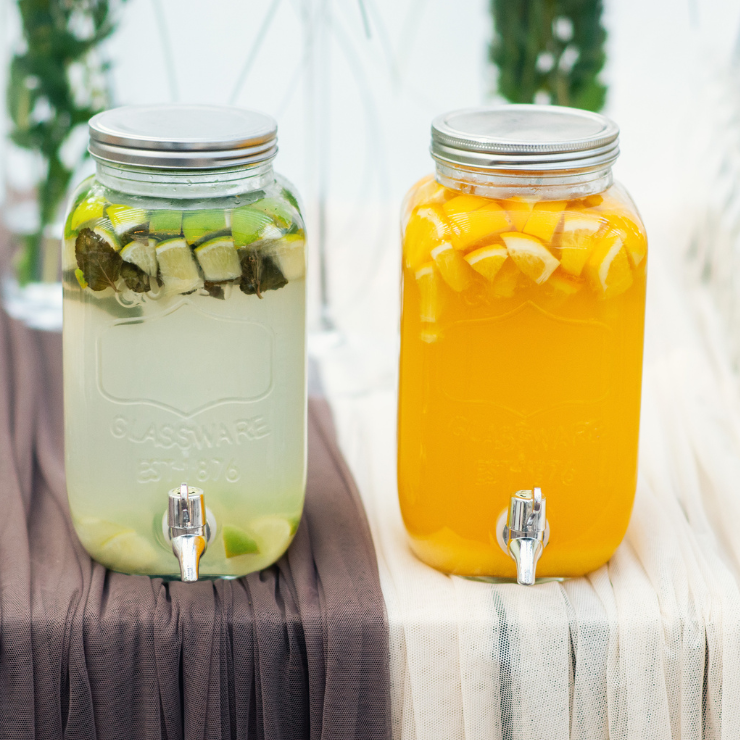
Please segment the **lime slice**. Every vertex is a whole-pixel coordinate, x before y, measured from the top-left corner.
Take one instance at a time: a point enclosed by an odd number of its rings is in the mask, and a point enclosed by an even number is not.
[[[82,225],[94,220],[103,218],[105,208],[108,204],[105,198],[99,195],[95,195],[83,200],[73,211],[69,224],[69,228],[71,232],[77,231]]]
[[[291,521],[279,516],[266,516],[253,520],[250,524],[250,529],[258,546],[260,554],[270,563],[275,562],[287,549],[293,537],[294,529]]]
[[[84,276],[84,272],[80,268],[76,268],[74,271],[75,276],[80,286],[83,290],[89,286]]]
[[[151,235],[156,235],[160,238],[173,238],[181,235],[183,213],[179,211],[155,210],[150,213],[149,226],[149,231]]]
[[[296,281],[304,277],[306,269],[305,260],[305,233],[302,231],[287,235],[274,242],[270,249],[272,254],[276,260],[283,275],[289,282]]]
[[[156,276],[158,270],[156,255],[156,248],[157,242],[153,239],[135,240],[126,245],[121,252],[122,259],[139,267],[143,272],[152,277]]]
[[[230,237],[220,237],[205,242],[195,249],[195,254],[204,274],[206,280],[210,282],[221,282],[236,279],[241,275],[241,265],[234,244],[234,240]]]
[[[233,211],[231,215],[231,227],[232,233],[236,247],[243,247],[259,239],[263,238],[263,232],[271,227],[270,231],[278,231],[278,237],[279,239],[280,233],[271,217],[263,211],[252,206],[243,206]]]
[[[184,212],[182,220],[182,231],[185,238],[189,245],[196,245],[203,241],[228,232],[228,228],[226,212],[222,210],[215,209],[213,210],[205,210],[190,212]]]
[[[202,286],[202,281],[195,261],[192,252],[184,238],[167,240],[159,243],[156,248],[156,255],[162,280],[167,294],[177,294],[188,293]]]
[[[157,554],[150,542],[132,529],[93,517],[84,517],[75,520],[75,527],[79,538],[84,547],[93,558],[107,567],[117,571],[144,572],[151,568],[156,561]]]
[[[265,198],[250,204],[251,208],[261,211],[270,216],[277,226],[283,229],[289,228],[293,221],[293,211],[289,204],[277,199],[271,198]]]
[[[148,214],[146,210],[119,204],[106,206],[105,214],[110,221],[116,234],[121,237],[129,232],[134,232],[143,234],[148,232]]]
[[[258,544],[247,532],[240,528],[233,525],[224,525],[222,535],[227,559],[237,556],[247,554],[257,554],[260,552]]]

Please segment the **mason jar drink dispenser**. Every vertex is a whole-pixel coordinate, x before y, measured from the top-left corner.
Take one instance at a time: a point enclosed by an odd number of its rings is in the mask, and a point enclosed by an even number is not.
[[[647,237],[638,213],[624,188],[614,182],[611,168],[618,155],[618,127],[601,115],[562,107],[513,105],[450,112],[433,121],[431,150],[437,173],[416,183],[406,198],[403,220],[403,278],[398,436],[398,483],[402,513],[413,551],[428,564],[449,573],[510,579],[530,585],[539,577],[580,576],[606,563],[624,536],[630,516],[636,485],[646,279]]]
[[[189,582],[201,576],[240,576],[273,563],[286,550],[297,528],[304,499],[306,468],[305,230],[295,193],[287,182],[273,172],[277,130],[269,116],[231,108],[173,105],[124,107],[99,114],[90,120],[90,148],[98,173],[81,184],[72,199],[63,242],[65,455],[69,502],[76,533],[91,556],[111,569],[131,573],[177,576]]]

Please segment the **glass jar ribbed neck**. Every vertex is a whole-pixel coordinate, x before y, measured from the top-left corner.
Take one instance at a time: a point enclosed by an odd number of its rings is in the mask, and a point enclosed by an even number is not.
[[[584,197],[605,191],[614,183],[611,165],[593,169],[584,170],[528,171],[484,170],[477,168],[467,168],[436,160],[436,178],[439,183],[448,188],[485,197],[500,199],[519,197],[526,199],[549,200],[570,200]]]
[[[272,161],[264,162],[255,165],[195,170],[157,169],[110,163],[98,160],[96,163],[97,177],[100,183],[111,190],[136,196],[175,199],[198,199],[219,198],[243,194],[264,188],[275,180]]]

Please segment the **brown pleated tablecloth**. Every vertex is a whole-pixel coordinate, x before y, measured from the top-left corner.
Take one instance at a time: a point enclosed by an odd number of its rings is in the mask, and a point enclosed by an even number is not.
[[[388,738],[390,734],[388,631],[375,554],[363,507],[338,449],[328,407],[318,398],[309,403],[308,482],[304,517],[289,551],[275,566],[241,579],[202,581],[194,584],[113,573],[91,560],[73,532],[67,505],[63,459],[62,365],[60,335],[31,331],[0,313],[0,739],[92,740],[204,739],[337,740]]]

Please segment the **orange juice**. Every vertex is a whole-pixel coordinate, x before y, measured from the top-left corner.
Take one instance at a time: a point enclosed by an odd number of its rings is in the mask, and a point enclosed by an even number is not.
[[[413,551],[425,562],[447,573],[514,578],[517,566],[497,542],[496,524],[514,492],[539,486],[546,497],[550,539],[537,567],[537,577],[582,575],[607,562],[626,532],[636,487],[647,254],[646,233],[634,206],[620,186],[612,186],[601,193],[559,200],[516,197],[493,198],[442,186],[432,176],[419,182],[407,196],[403,248],[403,283],[398,435],[398,483],[402,513]]]

